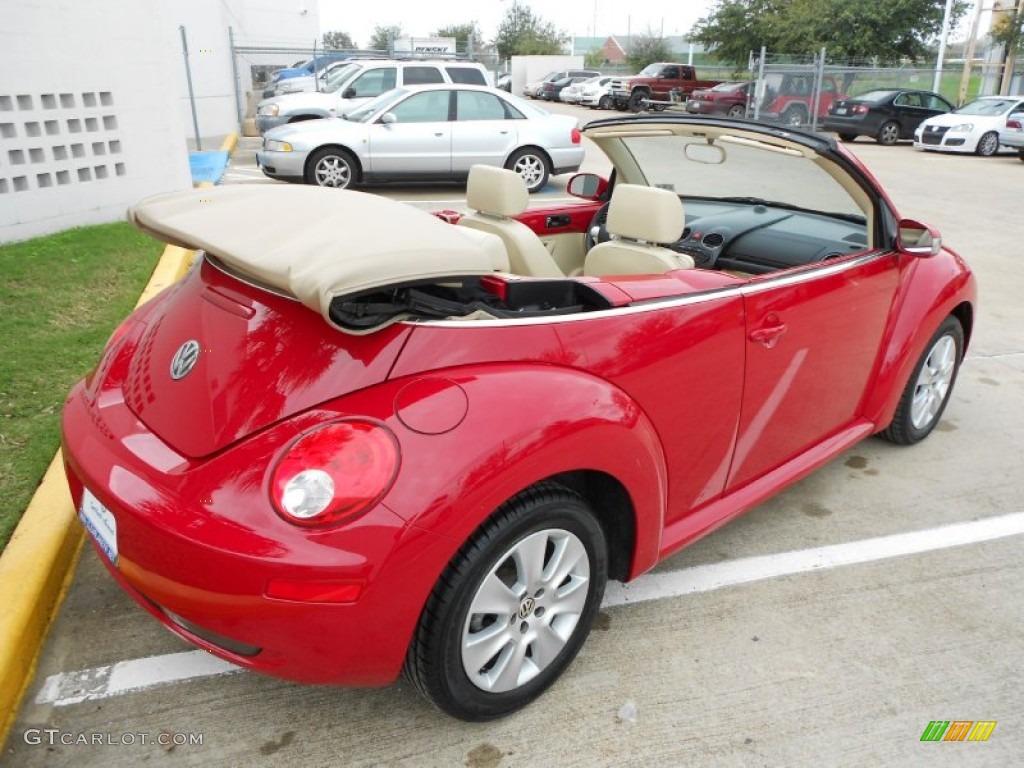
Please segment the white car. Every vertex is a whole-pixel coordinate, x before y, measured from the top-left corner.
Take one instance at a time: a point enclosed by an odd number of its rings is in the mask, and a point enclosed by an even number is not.
[[[1019,158],[1024,162],[1024,112],[1019,113],[1012,113],[1007,117],[1005,125],[1000,131],[1000,145],[1008,148],[1017,150]]]
[[[444,84],[390,90],[341,118],[322,119],[281,126],[267,131],[256,161],[266,175],[275,179],[338,188],[392,181],[465,180],[474,164],[502,167],[519,173],[531,193],[544,187],[550,175],[577,171],[585,155],[576,117],[552,113],[496,88],[456,84]]]
[[[594,87],[599,88],[605,86],[611,80],[611,76],[596,76],[579,82],[575,82],[567,86],[560,92],[559,97],[560,101],[566,103],[581,104],[584,92],[589,87]]]
[[[1007,117],[1013,112],[1024,111],[1024,99],[1018,96],[983,96],[949,113],[932,117],[921,123],[914,133],[914,149],[960,153],[973,153],[983,156],[991,156],[998,151],[1000,144],[1000,131],[1005,129]]]
[[[583,84],[579,105],[602,109],[611,109],[613,106],[613,101],[609,92],[609,87],[613,78],[609,76],[601,76],[603,77],[593,78]]]

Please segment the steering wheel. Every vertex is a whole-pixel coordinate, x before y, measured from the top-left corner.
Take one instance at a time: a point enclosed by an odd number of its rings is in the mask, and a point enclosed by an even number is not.
[[[587,228],[585,235],[585,244],[584,253],[588,252],[596,245],[600,242],[605,242],[612,239],[606,228],[606,225],[610,201],[604,203],[596,212],[592,218]]]

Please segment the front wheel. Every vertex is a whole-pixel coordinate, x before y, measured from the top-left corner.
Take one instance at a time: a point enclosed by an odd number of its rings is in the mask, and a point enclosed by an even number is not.
[[[628,110],[635,113],[644,110],[644,103],[648,96],[647,92],[635,92],[630,95],[628,105]]]
[[[837,134],[841,141],[846,142],[852,142],[856,140],[858,134],[841,133]]]
[[[948,317],[934,334],[914,369],[901,397],[892,422],[880,435],[891,442],[906,445],[917,443],[927,437],[939,421],[952,391],[964,352],[964,333],[960,322],[954,317]]]
[[[1024,149],[1019,149],[1018,152],[1018,157],[1023,163],[1024,161]]]
[[[506,164],[506,168],[514,171],[522,177],[530,193],[536,192],[544,187],[550,175],[550,165],[546,156],[541,150],[534,148],[524,148],[513,153]]]
[[[443,711],[466,721],[483,721],[506,715],[532,702],[558,678],[582,647],[602,599],[607,576],[607,547],[603,529],[583,500],[565,487],[548,483],[523,492],[501,507],[457,553],[430,595],[408,652],[404,672],[421,693]]]
[[[611,109],[613,105],[613,101],[610,96],[606,95],[601,97],[599,101],[597,106],[599,109],[606,110]]]
[[[977,155],[988,157],[994,155],[997,151],[999,147],[999,139],[997,133],[991,131],[984,134],[979,140],[975,151]]]
[[[735,119],[744,118],[746,115],[746,108],[743,106],[738,104],[730,107],[727,113],[727,117]]]
[[[311,157],[307,166],[306,179],[307,183],[325,187],[345,189],[353,185],[357,174],[355,158],[346,150],[332,147],[327,147],[316,151]]]

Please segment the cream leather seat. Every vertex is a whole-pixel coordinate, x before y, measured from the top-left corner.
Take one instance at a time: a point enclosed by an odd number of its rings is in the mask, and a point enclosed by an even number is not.
[[[669,190],[629,184],[619,184],[614,188],[608,212],[606,227],[613,239],[595,246],[586,255],[583,275],[594,276],[640,274],[658,274],[677,269],[694,268],[694,259],[684,254],[679,254],[658,244],[678,241],[685,226],[684,206],[678,196]]]
[[[565,276],[536,234],[528,227],[513,218],[527,209],[529,195],[525,183],[516,172],[491,166],[475,165],[470,168],[467,185],[467,206],[474,210],[460,218],[458,225],[494,234],[501,238],[507,250],[511,273],[524,276],[547,277],[561,277]]]

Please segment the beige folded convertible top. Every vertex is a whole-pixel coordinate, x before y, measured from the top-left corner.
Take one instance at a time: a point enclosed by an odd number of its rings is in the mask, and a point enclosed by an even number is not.
[[[234,269],[270,287],[292,295],[330,321],[329,309],[332,298],[405,282],[507,271],[509,267],[504,247],[496,236],[447,224],[431,214],[411,206],[366,193],[311,187],[260,183],[189,190],[150,197],[129,208],[128,218],[139,228],[162,241],[190,249],[203,249]]]

